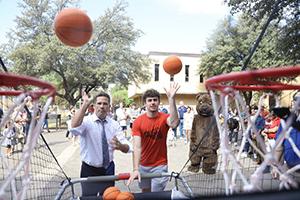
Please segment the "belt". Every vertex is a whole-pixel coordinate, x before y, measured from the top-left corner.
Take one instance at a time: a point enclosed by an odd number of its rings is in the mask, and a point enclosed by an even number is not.
[[[82,160],[82,164],[88,167],[99,169],[108,169],[103,167],[104,166],[99,167],[90,165],[83,161]],[[114,161],[109,162],[108,168],[112,163]]]

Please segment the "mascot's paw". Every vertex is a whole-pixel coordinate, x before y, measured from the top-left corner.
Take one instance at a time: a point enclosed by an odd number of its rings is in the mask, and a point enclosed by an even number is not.
[[[188,171],[196,173],[199,171],[199,166],[194,166],[190,165],[188,168]]]

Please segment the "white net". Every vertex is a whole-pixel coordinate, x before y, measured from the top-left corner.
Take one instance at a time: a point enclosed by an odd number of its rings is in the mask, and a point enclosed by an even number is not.
[[[273,68],[259,70],[236,72],[215,76],[207,80],[205,84],[209,92],[212,102],[216,123],[209,123],[205,134],[197,146],[201,146],[209,136],[209,131],[212,127],[217,126],[219,134],[220,146],[217,152],[217,163],[215,173],[209,174],[205,172],[203,160],[194,160],[189,167],[187,172],[180,174],[187,182],[195,197],[217,197],[221,199],[229,195],[233,195],[238,198],[269,198],[279,199],[286,195],[288,199],[299,199],[291,197],[299,194],[300,173],[299,169],[300,165],[300,124],[298,120],[300,107],[300,98],[296,98],[293,102],[292,98],[300,89],[299,82],[295,82],[286,83],[284,78],[291,77],[296,78],[300,73],[300,66],[293,66],[289,67]],[[246,104],[244,95],[249,95],[251,91],[253,96],[255,96],[249,106]],[[289,194],[284,193],[288,190]],[[266,112],[270,109],[270,113]]]
[[[1,87],[0,92],[0,105],[4,112],[4,115],[1,114],[0,133],[0,199],[12,199],[16,200],[31,199],[54,199],[57,194],[61,183],[67,177],[58,165],[45,140],[42,133],[43,131],[44,120],[55,94],[55,89],[52,85],[37,79],[30,77],[22,76],[6,73],[0,73],[0,83]],[[66,199],[65,196],[70,196],[68,190],[65,195],[60,199]]]
[[[228,87],[222,85],[222,90],[209,90],[212,100],[220,138],[220,147],[219,151],[220,159],[218,167],[223,176],[224,192],[227,195],[237,193],[260,191],[277,190],[297,188],[300,180],[299,172],[300,166],[300,136],[297,136],[300,132],[298,125],[298,116],[300,99],[294,102],[293,107],[282,109],[289,112],[285,116],[281,116],[279,129],[276,134],[275,138],[270,139],[263,133],[264,127],[260,128],[258,124],[259,118],[261,118],[264,102],[267,98],[275,98],[275,108],[282,112],[280,101],[280,93],[270,93],[270,90],[262,94],[256,104],[257,108],[255,109],[247,107],[241,93],[229,84]],[[239,141],[233,142],[229,125],[229,121],[232,117],[233,110],[235,110],[234,118],[239,122]],[[244,159],[250,156],[244,155],[247,148],[251,148],[255,158],[258,162],[252,162],[253,159]],[[297,92],[296,90],[290,93]]]

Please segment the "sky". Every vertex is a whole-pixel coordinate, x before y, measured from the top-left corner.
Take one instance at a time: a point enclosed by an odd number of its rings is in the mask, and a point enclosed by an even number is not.
[[[135,25],[135,28],[140,30],[144,33],[139,39],[133,49],[143,53],[147,53],[151,51],[178,52],[185,53],[199,53],[205,49],[206,41],[217,27],[218,23],[228,14],[229,10],[222,2],[224,0],[127,0],[128,6],[126,10],[128,15],[132,20]],[[1,23],[0,34],[0,43],[6,43],[5,34],[15,27],[14,19],[20,14],[20,10],[16,4],[21,0],[0,0],[0,19]],[[79,7],[84,10],[93,21],[104,14],[106,9],[113,7],[115,0],[82,0]]]

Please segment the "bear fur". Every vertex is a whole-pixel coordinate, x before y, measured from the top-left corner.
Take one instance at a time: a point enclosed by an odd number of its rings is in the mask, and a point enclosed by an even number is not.
[[[194,117],[190,139],[190,148],[189,155],[193,157],[191,157],[191,164],[188,168],[188,171],[194,172],[198,172],[201,165],[202,169],[202,172],[206,174],[215,174],[216,172],[218,158],[217,153],[219,146],[219,134],[216,123],[214,117],[214,111],[212,106],[212,102],[209,94],[205,93],[201,93],[196,96],[197,102],[196,109],[197,113]],[[197,149],[197,147],[200,142],[200,145]]]

